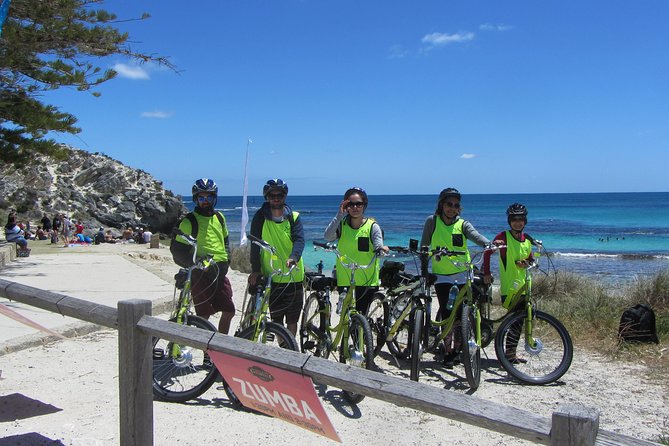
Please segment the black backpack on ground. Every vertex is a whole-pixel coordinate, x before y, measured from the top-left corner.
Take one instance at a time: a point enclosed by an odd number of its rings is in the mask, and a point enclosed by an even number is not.
[[[656,330],[656,321],[654,312],[650,307],[644,304],[638,304],[624,311],[620,320],[618,337],[620,342],[632,342],[655,343],[659,343]]]

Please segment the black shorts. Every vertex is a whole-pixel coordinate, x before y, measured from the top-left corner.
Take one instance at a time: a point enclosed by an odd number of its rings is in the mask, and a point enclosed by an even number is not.
[[[299,283],[273,283],[269,300],[269,304],[271,319],[275,322],[283,324],[285,319],[286,324],[298,323],[302,311],[303,303],[303,285],[300,281]]]

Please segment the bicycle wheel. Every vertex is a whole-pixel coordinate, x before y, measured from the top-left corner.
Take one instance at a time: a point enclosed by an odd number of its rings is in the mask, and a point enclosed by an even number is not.
[[[422,355],[422,339],[424,323],[424,314],[423,309],[419,308],[414,311],[413,318],[413,329],[410,335],[411,341],[411,362],[410,379],[414,381],[418,381],[419,377],[420,363]]]
[[[462,305],[461,326],[462,341],[461,346],[461,358],[465,371],[466,378],[471,389],[475,390],[479,387],[481,374],[480,365],[481,361],[480,356],[480,348],[477,344],[476,339],[476,325],[475,308],[467,304]]]
[[[302,312],[300,327],[300,345],[302,353],[310,353],[318,357],[328,358],[330,351],[329,346],[325,335],[326,325],[326,315],[323,313],[319,299],[319,294],[313,291],[307,300]]]
[[[411,338],[410,334],[412,327],[411,318],[409,317],[403,320],[391,340],[387,342],[387,347],[391,354],[399,359],[406,359],[410,357],[411,349]]]
[[[381,293],[375,293],[372,300],[367,313],[367,317],[370,327],[374,344],[374,358],[378,355],[386,342],[386,333],[387,329],[386,324],[388,320],[388,305],[385,301],[385,296]]]
[[[292,333],[284,326],[275,322],[270,321],[266,321],[261,324],[261,329],[257,337],[256,342],[296,351],[300,351],[296,340]],[[253,340],[255,333],[255,325],[251,325],[235,336],[249,340]]]
[[[369,369],[373,368],[373,349],[372,334],[367,320],[362,314],[352,314],[350,320],[348,330],[348,336],[342,340],[340,352],[340,362],[354,366]],[[344,397],[352,404],[357,404],[363,400],[365,396],[342,389]]]
[[[571,364],[573,353],[573,344],[568,332],[561,322],[549,314],[536,310],[531,325],[533,345],[527,342],[526,329],[526,323],[527,313],[523,310],[509,315],[501,324],[495,337],[495,351],[501,364],[512,377],[529,384],[546,384],[556,381],[566,373]]]
[[[208,390],[215,381],[217,374],[217,369],[205,351],[185,345],[177,344],[171,341],[153,337],[153,392],[156,399],[171,402],[184,402],[196,398]],[[186,325],[216,332],[216,328],[208,321],[197,316],[187,316]],[[177,322],[174,317],[170,322]]]

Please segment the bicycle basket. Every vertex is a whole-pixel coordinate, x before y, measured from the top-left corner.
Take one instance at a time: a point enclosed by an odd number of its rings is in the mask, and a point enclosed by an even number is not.
[[[394,261],[386,260],[380,269],[379,276],[382,286],[386,288],[392,288],[396,287],[400,285],[403,279],[399,272],[404,271],[405,267],[403,263]]]
[[[183,289],[188,276],[188,270],[183,268],[179,270],[179,272],[174,276],[175,282],[175,287],[178,289]]]

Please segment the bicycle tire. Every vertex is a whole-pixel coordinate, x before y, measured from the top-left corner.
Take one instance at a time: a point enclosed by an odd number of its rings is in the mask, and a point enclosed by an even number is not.
[[[411,358],[410,379],[414,381],[419,381],[420,364],[422,353],[422,334],[424,323],[424,316],[423,309],[419,308],[414,311],[413,318],[413,329],[411,335]]]
[[[372,337],[374,345],[374,349],[373,351],[374,357],[378,356],[386,342],[387,323],[388,319],[389,311],[387,302],[385,302],[385,296],[381,293],[375,293],[368,309],[367,313],[367,317],[372,333]]]
[[[386,342],[389,352],[398,359],[409,359],[411,352],[411,330],[412,326],[410,318],[405,318],[400,324],[397,331],[391,340]]]
[[[342,340],[340,352],[340,362],[359,367],[369,369],[373,369],[373,350],[372,333],[366,317],[361,314],[353,314],[349,320],[348,335]],[[366,396],[342,389],[344,397],[352,404],[359,404]]]
[[[323,315],[318,292],[313,292],[309,296],[303,309],[300,325],[300,348],[303,353],[310,353],[318,357],[328,358],[330,350],[325,334],[326,328],[325,313]]]
[[[461,324],[461,333],[462,337],[461,350],[461,361],[464,367],[467,381],[471,389],[475,390],[479,387],[481,375],[481,365],[480,348],[476,342],[476,325],[475,308],[467,304],[462,305]]]
[[[527,344],[525,338],[525,320],[528,314],[523,310],[509,315],[501,324],[495,337],[495,351],[502,366],[511,376],[524,383],[535,385],[549,384],[561,378],[569,369],[573,355],[573,346],[571,338],[567,330],[561,322],[549,314],[535,310],[532,325],[533,337],[538,344],[533,347]],[[515,354],[511,355],[511,349],[515,349]]]
[[[175,342],[155,337],[152,342],[153,348],[153,394],[156,399],[169,402],[184,402],[198,397],[207,391],[213,384],[218,374],[217,369],[205,351],[184,345],[179,345],[179,358],[169,358]],[[186,325],[211,331],[216,332],[216,327],[207,320],[200,317],[191,315],[186,318]],[[172,318],[169,322],[176,322],[176,318]]]
[[[280,348],[284,348],[299,352],[300,350],[294,336],[287,328],[280,324],[272,321],[266,321],[262,323],[261,330],[256,341],[254,341],[268,345],[274,345]],[[251,325],[235,336],[237,337],[252,340],[255,334],[255,325]]]

